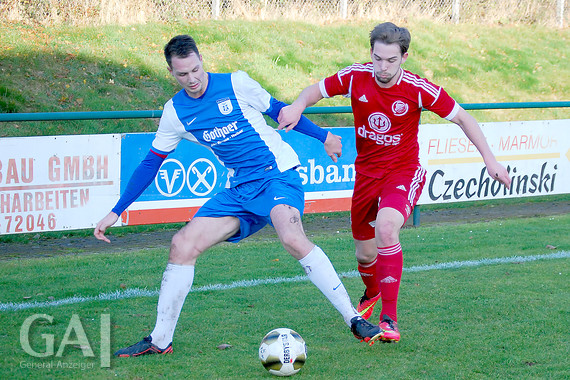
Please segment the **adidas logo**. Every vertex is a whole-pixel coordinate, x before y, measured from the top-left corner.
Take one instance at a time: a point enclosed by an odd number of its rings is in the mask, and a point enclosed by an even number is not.
[[[393,283],[399,281],[397,280],[391,276],[387,276],[389,277],[386,277],[379,282],[384,283]]]
[[[397,189],[399,189],[403,191],[406,191],[406,187],[404,185],[401,185],[397,186]]]
[[[358,100],[362,102],[368,102],[368,101],[365,95],[363,94]]]

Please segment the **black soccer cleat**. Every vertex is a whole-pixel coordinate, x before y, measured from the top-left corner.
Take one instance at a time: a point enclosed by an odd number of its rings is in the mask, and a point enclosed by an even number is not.
[[[172,341],[165,349],[161,349],[152,343],[151,336],[147,336],[141,341],[126,348],[121,349],[114,353],[115,356],[122,357],[134,357],[143,355],[156,354],[165,354],[172,353]]]
[[[376,340],[381,339],[384,333],[384,331],[378,326],[372,324],[360,316],[356,316],[351,319],[351,330],[355,337],[360,340],[365,342],[372,346]]]

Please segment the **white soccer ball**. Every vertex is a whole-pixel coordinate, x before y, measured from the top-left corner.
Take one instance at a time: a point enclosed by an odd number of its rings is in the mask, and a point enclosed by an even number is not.
[[[267,371],[276,376],[289,376],[295,374],[302,368],[305,363],[307,355],[307,348],[304,339],[296,332],[288,328],[277,328],[267,333],[261,342],[259,350],[259,359]]]

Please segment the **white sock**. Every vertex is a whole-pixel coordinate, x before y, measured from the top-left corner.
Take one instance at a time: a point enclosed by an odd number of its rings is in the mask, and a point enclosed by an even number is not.
[[[350,326],[350,320],[354,317],[359,315],[356,311],[352,304],[349,296],[346,290],[329,259],[320,247],[315,246],[308,255],[303,258],[299,261],[309,278],[342,315],[347,325]]]
[[[155,327],[151,335],[152,339],[152,343],[162,349],[166,348],[172,341],[177,322],[186,297],[190,290],[193,282],[194,274],[194,265],[179,265],[168,263],[163,275],[159,296],[157,308],[157,318]]]

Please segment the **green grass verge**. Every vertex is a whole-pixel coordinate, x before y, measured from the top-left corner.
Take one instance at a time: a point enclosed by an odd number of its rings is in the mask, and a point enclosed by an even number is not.
[[[111,110],[158,110],[179,88],[166,69],[162,49],[166,42],[176,34],[186,33],[195,36],[204,57],[206,69],[215,72],[246,71],[279,99],[292,102],[303,88],[354,62],[370,61],[368,35],[375,23],[364,21],[317,26],[307,23],[283,21],[254,22],[250,21],[183,21],[166,24],[149,23],[144,25],[81,27],[63,25],[50,27],[7,24],[0,25],[0,73],[0,112],[106,111]],[[570,85],[570,63],[562,46],[568,43],[570,33],[568,29],[547,28],[542,26],[518,26],[442,25],[420,20],[406,25],[413,35],[410,55],[405,67],[443,86],[461,103],[551,101],[566,101]],[[157,125],[156,120],[139,120],[42,122],[3,123],[0,136],[23,136],[154,131]],[[550,109],[477,111],[473,114],[481,121],[535,120],[569,118],[570,110]],[[353,124],[351,115],[311,115],[315,121],[324,126],[344,126]],[[339,97],[321,102],[320,106],[349,105],[348,100]],[[425,113],[423,123],[442,122],[439,118]]]

